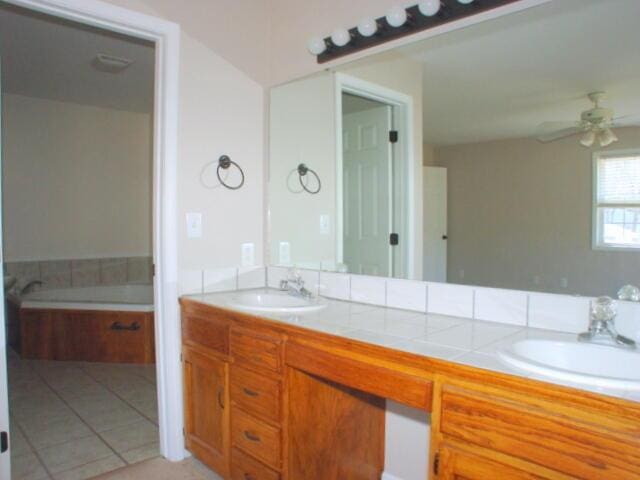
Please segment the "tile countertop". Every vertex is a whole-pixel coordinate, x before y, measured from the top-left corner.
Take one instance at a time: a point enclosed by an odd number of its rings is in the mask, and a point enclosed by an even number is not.
[[[230,307],[227,302],[238,293],[275,291],[271,289],[259,289],[188,295],[183,297],[194,301],[288,324],[406,352],[513,375],[640,402],[640,393],[568,382],[516,369],[505,364],[497,357],[497,352],[501,347],[522,339],[539,339],[565,341],[576,341],[576,334],[457,317],[380,307],[372,305],[319,297],[329,306],[318,312],[303,314],[281,314],[249,312]]]

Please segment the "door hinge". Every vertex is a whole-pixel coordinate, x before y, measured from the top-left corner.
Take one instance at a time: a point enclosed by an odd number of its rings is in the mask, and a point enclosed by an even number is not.
[[[152,277],[155,277],[156,275],[156,268],[155,264],[156,263],[152,264],[151,269],[151,273]]]
[[[392,143],[397,143],[398,141],[398,131],[394,130],[390,130],[392,131],[389,131],[389,142]]]
[[[395,246],[399,244],[399,234],[397,233],[391,233],[389,237],[389,243],[390,245]]]
[[[7,451],[9,447],[9,438],[8,433],[7,431],[3,431],[1,432],[0,433],[0,453],[3,453]]]
[[[439,471],[439,467],[440,457],[439,453],[436,453],[434,457],[433,466],[433,473],[436,475],[438,475]]]

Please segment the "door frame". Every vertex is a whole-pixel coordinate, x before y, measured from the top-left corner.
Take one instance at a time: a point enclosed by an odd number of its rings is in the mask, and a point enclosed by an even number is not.
[[[414,126],[412,121],[414,114],[413,98],[409,95],[342,73],[334,73],[335,83],[335,122],[336,158],[336,263],[342,263],[344,254],[343,245],[344,220],[343,215],[343,146],[342,133],[343,129],[342,114],[342,94],[347,93],[379,102],[391,106],[394,129],[403,132],[392,151],[392,160],[403,162],[406,192],[399,197],[403,200],[402,210],[405,218],[406,232],[401,232],[401,244],[403,248],[400,263],[394,265],[397,277],[413,279],[415,275],[414,260],[416,256],[415,223],[416,202],[422,199],[416,199],[416,194],[413,179],[417,173],[414,156]],[[396,197],[395,192],[391,200]],[[389,212],[392,217],[394,212]]]
[[[155,76],[153,158],[153,236],[155,337],[160,453],[172,462],[184,459],[182,379],[180,355],[181,341],[177,275],[177,144],[178,132],[180,28],[178,24],[97,0],[4,0],[8,3],[39,12],[154,42],[155,46]]]

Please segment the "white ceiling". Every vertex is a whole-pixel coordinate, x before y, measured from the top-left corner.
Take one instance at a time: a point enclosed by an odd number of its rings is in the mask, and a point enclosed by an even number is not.
[[[154,46],[148,42],[30,12],[0,2],[0,55],[2,59],[2,92],[139,112],[151,112],[153,107],[154,87]],[[116,74],[101,72],[91,65],[98,53],[133,59],[134,63],[125,70]]]
[[[640,0],[558,0],[545,5],[401,48],[398,53],[424,63],[424,142],[440,145],[476,142],[494,139],[533,136],[537,125],[545,121],[575,121],[581,111],[592,107],[585,94],[597,90],[606,90],[609,98],[603,105],[615,108],[615,116],[640,114]]]

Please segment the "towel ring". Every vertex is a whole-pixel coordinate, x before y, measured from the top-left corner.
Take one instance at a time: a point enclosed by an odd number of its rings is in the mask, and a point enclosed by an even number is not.
[[[216,171],[216,175],[221,185],[228,189],[235,190],[240,189],[243,185],[245,180],[245,176],[242,168],[227,155],[221,155],[218,160],[218,165]],[[221,177],[220,172],[221,169],[228,170],[231,166],[231,165],[235,166],[241,175],[241,179],[239,184],[235,186],[232,186],[225,183]]]
[[[315,171],[307,167],[305,164],[302,163],[298,165],[297,169],[299,176],[299,180],[300,184],[304,190],[311,194],[317,194],[321,189],[321,182],[319,177]],[[310,171],[315,177],[318,185],[316,190],[310,190],[307,186],[303,181],[303,177],[305,177]]]

